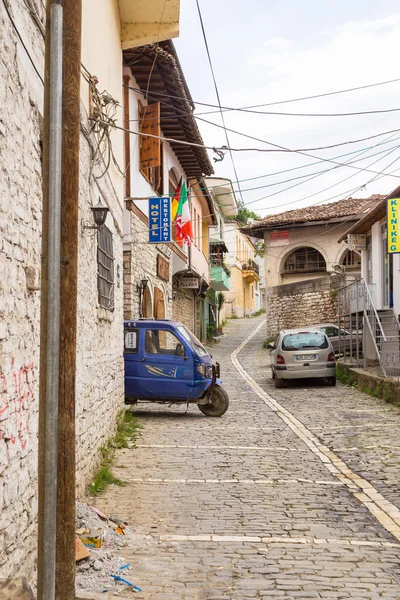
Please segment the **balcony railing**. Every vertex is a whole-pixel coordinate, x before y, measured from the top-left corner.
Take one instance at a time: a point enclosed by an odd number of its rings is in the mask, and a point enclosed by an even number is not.
[[[259,275],[259,268],[258,264],[254,261],[250,260],[249,262],[245,263],[242,264],[242,270],[245,271],[252,271]]]

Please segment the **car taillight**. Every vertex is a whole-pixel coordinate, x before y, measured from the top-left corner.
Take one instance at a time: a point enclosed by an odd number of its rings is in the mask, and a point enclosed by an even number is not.
[[[278,364],[283,365],[285,364],[285,360],[283,356],[282,355],[278,355],[276,358],[277,365]]]
[[[328,357],[327,361],[330,362],[334,362],[335,360],[335,354],[332,352],[330,352],[328,356]]]

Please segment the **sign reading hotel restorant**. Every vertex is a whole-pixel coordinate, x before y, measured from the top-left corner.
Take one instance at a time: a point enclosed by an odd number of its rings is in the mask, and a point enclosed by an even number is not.
[[[399,224],[400,198],[392,198],[387,200],[387,229],[388,249],[388,253],[400,253],[400,229]]]
[[[157,197],[153,198],[149,198],[148,210],[149,218],[149,243],[166,243],[171,242],[171,204],[170,197]]]

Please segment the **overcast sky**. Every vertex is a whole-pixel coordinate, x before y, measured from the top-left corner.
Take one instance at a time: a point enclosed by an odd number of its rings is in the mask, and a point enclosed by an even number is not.
[[[231,107],[241,107],[302,97],[400,78],[399,55],[399,39],[400,11],[398,2],[391,0],[370,3],[358,0],[287,0],[199,0],[222,104]],[[310,151],[314,158],[297,154],[241,152],[233,153],[244,202],[260,215],[348,197],[366,197],[374,193],[388,193],[400,184],[400,131],[393,134],[328,150]],[[228,128],[292,149],[319,147],[357,139],[400,128],[400,111],[382,114],[341,117],[305,117],[249,114],[225,111],[225,121]],[[193,100],[213,104],[217,102],[199,21],[195,0],[181,0],[181,33],[175,43]],[[388,85],[317,99],[265,107],[257,110],[311,113],[333,113],[400,108],[400,81]],[[376,175],[347,167],[338,167],[309,181],[304,181],[319,171],[334,168],[335,164],[326,162],[276,175],[272,174],[317,162],[318,158],[327,158],[342,162],[360,159],[353,165],[378,172],[398,170],[393,174],[368,183]],[[197,120],[206,145],[219,146],[226,144],[224,130]],[[228,132],[230,145],[234,148],[272,148],[266,144]],[[215,163],[216,175],[235,179],[231,161],[228,154],[222,162]],[[221,125],[221,114],[212,113],[200,117]],[[272,185],[301,175],[308,175],[303,179]],[[195,114],[214,109],[197,105]],[[362,153],[338,157],[347,153],[363,150],[375,146]],[[361,192],[354,189],[366,184]]]

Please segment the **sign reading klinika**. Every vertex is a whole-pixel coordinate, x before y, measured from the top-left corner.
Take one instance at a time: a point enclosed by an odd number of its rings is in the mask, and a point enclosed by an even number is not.
[[[169,197],[157,197],[153,198],[149,198],[149,243],[166,243],[171,242],[171,202]]]
[[[388,253],[392,254],[395,253],[400,253],[400,235],[399,218],[400,202],[400,198],[392,198],[387,200],[387,229],[388,249]]]

